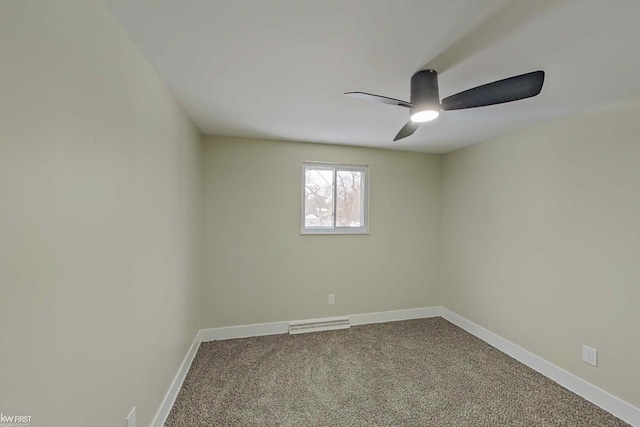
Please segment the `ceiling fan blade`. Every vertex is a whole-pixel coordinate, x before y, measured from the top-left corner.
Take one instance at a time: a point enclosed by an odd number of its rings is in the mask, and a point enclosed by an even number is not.
[[[544,71],[535,71],[486,84],[456,94],[443,99],[441,103],[443,110],[456,110],[486,106],[504,103],[532,97],[538,95],[542,88],[545,75]]]
[[[403,127],[394,138],[394,142],[404,138],[412,135],[417,129],[420,125],[421,123],[414,122],[410,120]]]
[[[382,103],[410,108],[414,107],[411,103],[404,101],[388,97],[372,94],[360,92],[348,92],[344,95],[364,100],[377,102]]]

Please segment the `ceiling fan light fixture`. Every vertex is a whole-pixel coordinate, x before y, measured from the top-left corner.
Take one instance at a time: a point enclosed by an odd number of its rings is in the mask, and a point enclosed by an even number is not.
[[[439,116],[440,112],[437,110],[431,109],[426,110],[418,111],[411,115],[411,121],[418,123],[426,122],[431,121],[435,119]]]
[[[545,77],[545,72],[540,70],[511,77],[482,85],[463,91],[440,100],[438,84],[438,73],[432,69],[417,71],[411,78],[411,89],[409,102],[393,98],[362,92],[348,92],[344,94],[354,97],[410,109],[410,119],[395,136],[394,142],[410,136],[419,128],[421,123],[431,121],[437,118],[441,111],[459,110],[494,105],[526,99],[538,95],[542,89]]]

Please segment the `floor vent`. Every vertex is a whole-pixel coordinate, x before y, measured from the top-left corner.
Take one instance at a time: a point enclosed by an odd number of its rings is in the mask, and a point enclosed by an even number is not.
[[[289,322],[289,334],[296,334],[320,331],[324,331],[340,329],[345,329],[350,327],[349,317],[337,317],[318,320],[313,320],[293,321]]]

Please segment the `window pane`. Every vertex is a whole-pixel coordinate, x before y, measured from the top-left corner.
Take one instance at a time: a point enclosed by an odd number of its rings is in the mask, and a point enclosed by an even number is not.
[[[345,227],[361,227],[363,221],[362,216],[363,212],[361,195],[362,191],[363,171],[338,170],[336,174],[336,226]]]
[[[333,228],[333,169],[327,168],[313,168],[307,167],[305,170],[305,227],[318,227]]]

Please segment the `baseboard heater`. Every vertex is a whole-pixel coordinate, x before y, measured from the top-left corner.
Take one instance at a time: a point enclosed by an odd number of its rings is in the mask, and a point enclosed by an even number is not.
[[[324,331],[350,328],[349,316],[344,317],[338,317],[319,319],[318,320],[314,319],[298,321],[293,321],[289,322],[289,334],[297,334],[320,331]]]

